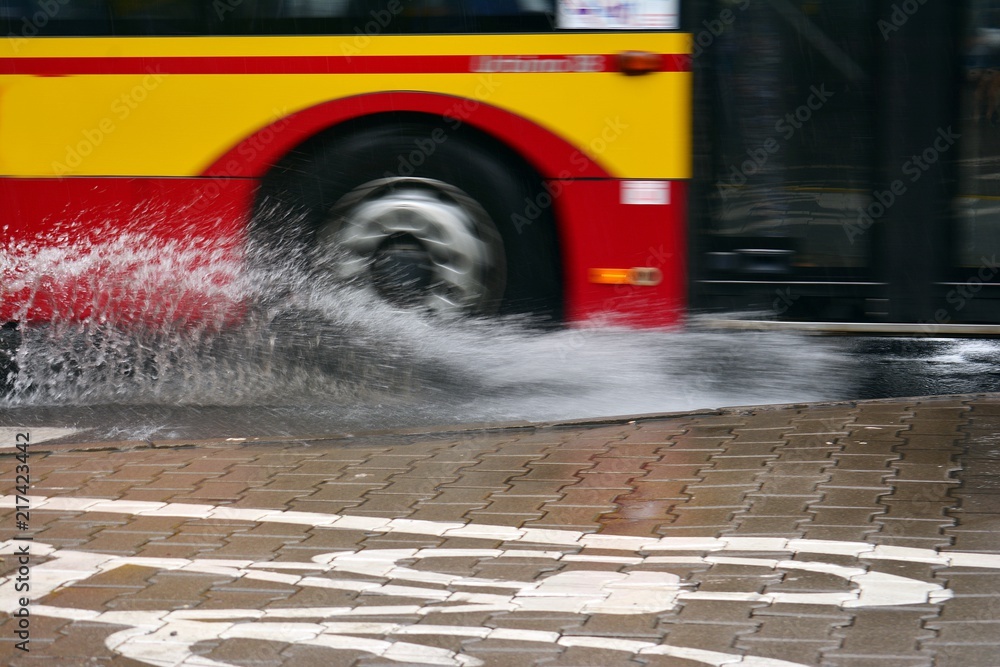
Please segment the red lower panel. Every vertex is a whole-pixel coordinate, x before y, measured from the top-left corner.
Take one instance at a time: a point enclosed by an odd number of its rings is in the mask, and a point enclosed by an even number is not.
[[[257,181],[253,179],[154,179],[106,178],[24,179],[0,178],[0,321],[86,321],[225,324],[239,320],[243,301],[239,283],[246,228]],[[677,323],[686,299],[684,234],[687,182],[671,181],[669,203],[654,205],[622,204],[620,180],[550,181],[551,200],[536,202],[540,207],[555,206],[559,216],[566,284],[566,313],[571,322],[609,316],[616,322],[641,326],[667,326]],[[662,271],[663,281],[654,286],[596,284],[590,281],[591,269],[628,269],[648,266]]]
[[[245,231],[256,181],[249,179],[153,179],[103,178],[26,179],[0,178],[0,321],[73,321],[100,320],[112,323],[147,322],[160,324],[217,323],[221,325],[238,319],[243,309],[236,282],[241,266]]]
[[[649,327],[668,326],[678,323],[686,302],[686,218],[688,185],[686,181],[667,181],[669,196],[666,204],[624,204],[621,200],[622,180],[578,180],[574,181],[551,181],[549,186],[559,216],[566,286],[566,312],[570,321],[586,321],[598,318],[624,324]],[[638,267],[652,267],[662,272],[662,282],[653,286],[594,284],[590,279],[591,269],[631,269]]]

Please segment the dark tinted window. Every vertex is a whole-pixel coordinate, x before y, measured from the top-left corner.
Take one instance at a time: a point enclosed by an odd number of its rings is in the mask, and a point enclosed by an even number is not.
[[[124,0],[0,0],[0,18],[8,35],[14,37],[30,37],[38,35],[195,35],[229,34],[395,34],[417,32],[540,32],[554,29],[555,0]]]

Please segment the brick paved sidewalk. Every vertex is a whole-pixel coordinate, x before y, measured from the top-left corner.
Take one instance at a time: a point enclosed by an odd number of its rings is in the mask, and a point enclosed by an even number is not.
[[[731,410],[600,424],[273,442],[134,443],[96,448],[63,443],[30,446],[30,510],[17,516],[17,450],[0,455],[0,535],[3,540],[0,591],[0,663],[17,667],[107,665],[310,667],[324,665],[606,665],[792,667],[994,667],[1000,660],[1000,395]]]

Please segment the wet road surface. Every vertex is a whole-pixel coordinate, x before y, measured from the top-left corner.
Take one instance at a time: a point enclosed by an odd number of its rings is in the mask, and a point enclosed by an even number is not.
[[[229,393],[223,381],[215,398],[236,400],[236,404],[193,403],[182,395],[182,402],[137,403],[125,393],[118,402],[100,398],[95,403],[15,404],[0,410],[0,427],[71,428],[79,437],[95,441],[145,441],[183,438],[296,437],[468,424],[500,425],[523,422],[557,421],[706,409],[753,404],[1000,392],[1000,342],[985,339],[839,338],[753,334],[748,344],[732,344],[748,338],[738,333],[717,338],[650,338],[648,345],[638,333],[619,354],[614,353],[619,337],[580,343],[573,355],[538,371],[546,357],[556,357],[566,341],[558,339],[553,349],[531,350],[526,360],[510,359],[509,379],[492,386],[477,384],[476,368],[469,368],[468,383],[445,378],[419,386],[364,392],[365,378],[356,379],[353,394],[303,394],[291,400],[259,403],[251,393],[244,398],[236,387]],[[645,354],[666,356],[660,368],[650,360],[624,357]],[[264,382],[268,379],[251,377],[232,380],[236,383]],[[523,369],[528,377],[521,384],[515,374]],[[667,354],[668,347],[676,341],[678,351]]]

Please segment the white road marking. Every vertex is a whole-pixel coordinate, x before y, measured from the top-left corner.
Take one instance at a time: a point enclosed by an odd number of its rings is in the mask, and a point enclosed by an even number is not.
[[[195,609],[171,611],[96,612],[32,603],[32,614],[130,627],[107,638],[106,646],[122,655],[155,667],[230,667],[192,653],[194,645],[207,638],[261,639],[364,652],[390,660],[433,665],[475,667],[483,663],[472,656],[397,638],[429,635],[499,639],[597,648],[635,655],[662,654],[713,666],[804,667],[796,663],[607,637],[569,636],[526,630],[502,630],[438,624],[409,626],[377,622],[378,616],[455,614],[470,611],[528,611],[623,615],[662,613],[687,600],[721,600],[778,604],[808,604],[850,608],[940,603],[952,597],[952,592],[937,583],[876,571],[877,562],[888,560],[942,566],[1000,569],[1000,555],[944,552],[849,542],[772,538],[647,538],[589,535],[574,531],[546,530],[289,511],[88,498],[31,497],[32,510],[100,512],[130,515],[239,520],[386,533],[401,533],[432,536],[453,535],[522,544],[516,549],[378,549],[320,554],[307,563],[217,559],[138,558],[59,549],[38,540],[31,543],[31,555],[50,558],[31,567],[31,597],[36,601],[59,589],[126,565],[280,583],[301,588],[325,588],[412,599],[414,604],[276,609]],[[712,592],[695,590],[677,575],[654,567],[658,565],[687,566],[701,564],[735,565],[761,568],[762,575],[777,571],[816,572],[841,579],[842,590],[805,593]],[[466,558],[503,559],[533,558],[558,562],[644,566],[652,569],[625,572],[595,569],[561,571],[529,581],[500,580],[433,571],[423,561]],[[0,611],[15,611],[14,579],[0,579]],[[854,556],[858,561],[855,567],[792,556]],[[24,542],[0,542],[0,554],[13,554]],[[13,508],[17,496],[0,496],[0,508]],[[626,553],[619,555],[579,553],[589,548]],[[677,556],[639,555],[666,551],[687,552]],[[327,620],[368,617],[373,621]],[[785,560],[772,557],[781,551],[790,555]],[[343,575],[362,575],[359,581]],[[420,570],[408,565],[420,561]]]
[[[4,427],[0,427],[0,451],[9,450],[15,450],[18,441],[16,435],[27,432],[30,436],[29,444],[35,444],[65,437],[71,435],[80,431],[80,429],[70,428],[37,427],[24,427],[20,428]]]

